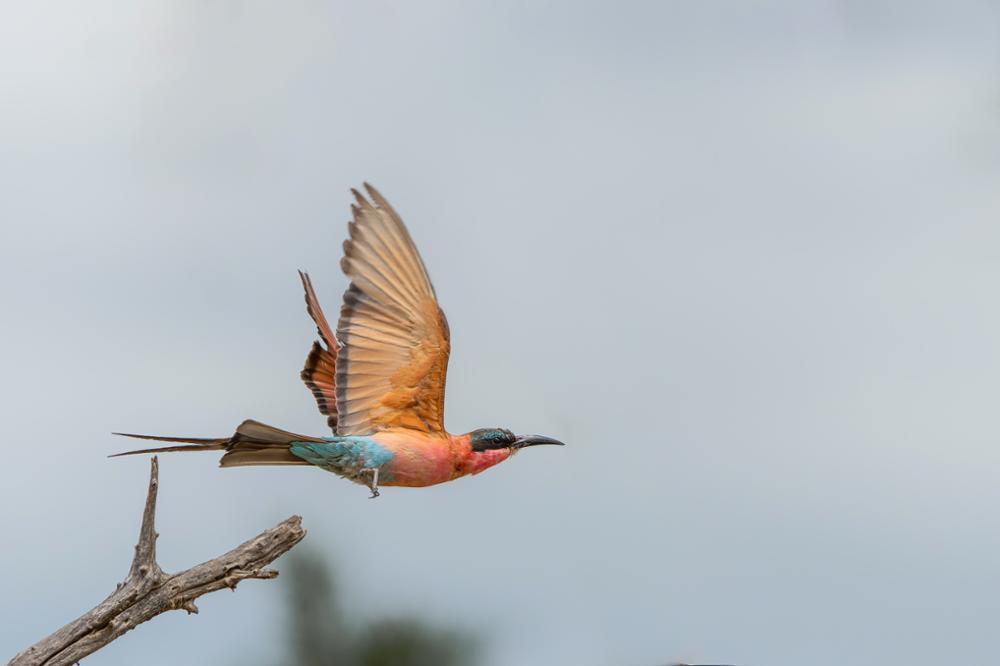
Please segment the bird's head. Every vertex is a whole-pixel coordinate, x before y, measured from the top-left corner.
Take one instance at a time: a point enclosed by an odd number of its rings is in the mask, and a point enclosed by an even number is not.
[[[476,474],[505,460],[521,449],[531,446],[542,445],[563,445],[563,442],[542,435],[525,435],[519,436],[504,428],[480,428],[466,434],[463,439],[467,438],[469,449],[463,464],[463,474]]]

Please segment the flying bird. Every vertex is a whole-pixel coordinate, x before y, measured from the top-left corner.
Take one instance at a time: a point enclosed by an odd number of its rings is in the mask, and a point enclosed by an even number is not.
[[[349,279],[335,333],[323,313],[308,275],[300,271],[308,313],[316,324],[320,339],[314,342],[300,375],[335,434],[321,437],[298,435],[250,419],[242,422],[231,437],[215,438],[170,437],[117,433],[123,436],[174,443],[169,446],[124,452],[114,456],[177,451],[223,451],[220,467],[259,465],[313,465],[370,488],[372,498],[379,496],[379,486],[430,486],[481,472],[506,460],[525,447],[563,443],[541,435],[517,435],[502,427],[481,428],[456,436],[445,431],[443,415],[446,372],[450,351],[449,328],[422,260],[402,220],[378,191],[365,183],[367,197],[356,190],[341,267]]]

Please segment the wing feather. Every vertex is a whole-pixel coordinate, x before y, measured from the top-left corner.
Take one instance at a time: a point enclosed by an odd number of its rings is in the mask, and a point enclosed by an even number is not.
[[[356,200],[341,265],[351,284],[344,297],[336,338],[343,345],[338,351],[336,373],[338,434],[370,434],[386,428],[405,427],[430,432],[442,431],[445,382],[450,345],[447,323],[420,255],[402,221],[384,198],[371,185],[365,184],[366,196],[352,189]]]
[[[306,273],[299,271],[305,294],[307,311],[317,325],[317,330],[322,341],[315,341],[308,355],[300,377],[313,394],[320,412],[327,416],[328,425],[336,431],[337,423],[336,369],[338,344],[333,332],[320,306],[310,279]]]

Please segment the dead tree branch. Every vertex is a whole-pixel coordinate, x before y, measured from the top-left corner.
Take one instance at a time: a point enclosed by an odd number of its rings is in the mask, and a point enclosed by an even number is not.
[[[7,666],[69,666],[106,645],[140,624],[168,610],[182,609],[190,613],[199,612],[193,601],[202,595],[224,588],[234,589],[240,581],[248,578],[269,579],[277,576],[278,572],[264,567],[297,544],[306,535],[299,516],[293,516],[220,556],[176,574],[164,574],[156,560],[154,519],[158,484],[158,462],[155,456],[151,464],[150,482],[138,541],[128,576],[106,600],[74,621],[15,656]]]

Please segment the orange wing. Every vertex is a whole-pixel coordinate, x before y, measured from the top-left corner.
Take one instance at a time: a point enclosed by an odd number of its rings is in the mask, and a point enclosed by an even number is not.
[[[352,282],[345,294],[336,336],[341,344],[336,361],[337,434],[369,434],[386,428],[401,427],[430,432],[443,431],[444,392],[450,345],[447,321],[437,302],[433,288],[421,258],[400,218],[380,194],[366,182],[365,187],[371,201],[353,190],[358,205],[352,205],[353,217],[340,266]]]
[[[317,325],[318,332],[325,346],[318,341],[314,342],[300,376],[315,397],[320,412],[328,417],[328,425],[336,431],[338,418],[336,396],[336,369],[338,344],[321,308],[308,275],[300,271],[299,273],[305,292],[307,311]]]

